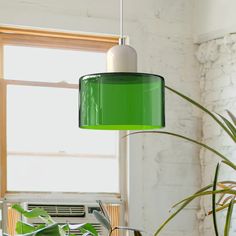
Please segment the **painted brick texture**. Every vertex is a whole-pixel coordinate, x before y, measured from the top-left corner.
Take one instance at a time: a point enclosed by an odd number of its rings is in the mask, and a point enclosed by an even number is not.
[[[201,86],[202,103],[214,112],[227,116],[226,109],[231,110],[235,115],[236,111],[236,39],[235,35],[228,35],[221,39],[214,40],[201,44],[197,52],[197,57],[201,65],[201,76],[200,80]],[[213,120],[203,113],[202,119],[203,132],[202,140],[211,146],[216,148],[223,153],[234,162],[236,161],[236,150],[235,145],[227,135],[218,126]],[[215,164],[220,160],[213,155],[205,150],[201,150],[200,160],[201,158],[202,180],[202,185],[204,186],[212,182],[214,177]],[[212,217],[203,217],[200,226],[201,235],[208,236],[214,235],[212,224]],[[220,177],[222,180],[235,179],[236,175],[228,168],[221,168]],[[211,203],[209,198],[205,197],[201,199],[201,208],[202,214],[206,213],[211,207]],[[226,212],[225,212],[218,215],[220,230],[220,235],[223,235],[223,224],[224,226]],[[230,236],[235,234],[236,230],[235,224],[233,223]]]

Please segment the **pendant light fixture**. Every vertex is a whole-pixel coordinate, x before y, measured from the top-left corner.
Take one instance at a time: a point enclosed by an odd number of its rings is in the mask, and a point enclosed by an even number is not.
[[[81,77],[79,82],[80,98],[79,121],[80,128],[90,129],[113,130],[136,130],[157,129],[165,126],[164,95],[164,78],[158,75],[143,73],[137,73],[137,55],[136,50],[125,44],[125,38],[123,34],[123,0],[120,0],[120,34],[119,45],[112,47],[107,53],[107,73],[92,74]]]

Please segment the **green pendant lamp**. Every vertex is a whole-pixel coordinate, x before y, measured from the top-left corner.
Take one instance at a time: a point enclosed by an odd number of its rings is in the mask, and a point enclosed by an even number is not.
[[[81,77],[79,82],[80,98],[79,121],[80,128],[88,129],[107,130],[138,130],[157,129],[165,126],[164,93],[164,78],[158,75],[142,73],[137,73],[137,55],[135,50],[131,47],[125,44],[125,39],[123,36],[123,0],[121,0],[121,35],[119,45],[112,47],[107,54],[107,73],[92,74]]]

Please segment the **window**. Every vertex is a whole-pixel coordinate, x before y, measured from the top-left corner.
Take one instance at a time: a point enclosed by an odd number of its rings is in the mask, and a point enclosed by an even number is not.
[[[7,28],[0,28],[0,89],[0,118],[1,158],[1,195],[6,198],[8,202],[15,201],[35,201],[41,197],[59,199],[63,195],[64,199],[72,196],[77,199],[93,201],[99,199],[114,203],[121,203],[125,197],[125,163],[124,159],[125,147],[125,141],[120,138],[123,134],[116,131],[99,131],[83,130],[78,128],[78,80],[81,75],[105,71],[107,49],[116,44],[118,40],[114,37],[105,37],[53,32]]]
[[[10,82],[7,87],[7,190],[12,191],[67,192],[119,192],[118,183],[118,160],[117,155],[118,131],[99,131],[83,130],[78,128],[78,78],[83,74],[105,70],[105,53],[73,51],[69,50],[36,48],[37,47],[4,46],[4,78],[10,81],[13,77],[15,82]],[[48,87],[48,83],[55,83],[55,85]],[[58,87],[59,82],[66,84]],[[38,82],[45,82],[39,86]],[[38,84],[28,84],[34,82]]]

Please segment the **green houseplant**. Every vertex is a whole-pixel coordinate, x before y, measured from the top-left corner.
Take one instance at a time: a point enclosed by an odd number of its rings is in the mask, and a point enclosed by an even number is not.
[[[213,215],[213,220],[215,235],[218,236],[219,232],[217,224],[216,213],[227,209],[227,214],[225,223],[224,228],[224,236],[229,235],[230,226],[233,210],[234,205],[236,202],[235,197],[236,199],[236,181],[227,180],[223,181],[218,181],[218,177],[221,163],[227,166],[235,171],[236,171],[236,164],[232,162],[229,158],[215,149],[206,144],[180,134],[170,132],[162,131],[142,131],[132,133],[131,135],[142,133],[153,134],[160,134],[173,136],[190,142],[200,146],[215,154],[215,156],[221,157],[222,162],[218,163],[215,170],[214,181],[207,186],[204,187],[192,195],[184,199],[177,203],[173,207],[173,212],[170,216],[157,230],[154,235],[157,236],[168,223],[180,212],[189,204],[195,199],[202,196],[211,196],[212,200],[212,210],[208,213]],[[189,102],[193,105],[197,107],[210,116],[227,134],[232,140],[235,145],[236,141],[236,118],[230,111],[226,111],[231,119],[229,120],[221,115],[215,114],[197,102],[185,95],[167,86],[165,86],[166,89],[174,93]]]
[[[21,221],[21,220],[17,222],[16,227],[16,231],[17,235],[26,236],[77,236],[69,232],[72,230],[79,230],[82,235],[85,236],[91,235],[92,236],[98,236],[98,232],[96,230],[92,225],[88,223],[78,224],[71,224],[67,223],[63,225],[61,225],[54,221],[50,216],[44,209],[40,208],[35,208],[29,211],[22,208],[20,204],[15,204],[11,207],[23,216],[27,218],[40,218],[43,223],[39,225],[35,226]],[[112,222],[106,209],[101,201],[97,201],[100,207],[100,211],[94,210],[93,213],[95,217],[107,231],[108,235],[111,236],[114,231],[132,231],[134,234],[134,236],[140,236],[142,235],[140,230],[122,226],[113,226],[111,222]],[[6,233],[4,236],[8,236]]]
[[[40,218],[43,223],[39,225],[35,226],[24,222],[20,220],[17,222],[16,227],[16,231],[17,235],[28,236],[76,236],[75,234],[71,234],[70,231],[73,230],[78,229],[85,236],[87,235],[98,236],[98,234],[94,227],[90,224],[87,223],[72,225],[68,223],[61,225],[54,221],[50,216],[44,209],[40,208],[35,208],[29,211],[22,208],[20,204],[15,204],[11,207],[14,209],[19,213],[26,218]],[[7,234],[4,234],[4,236],[7,236]]]

